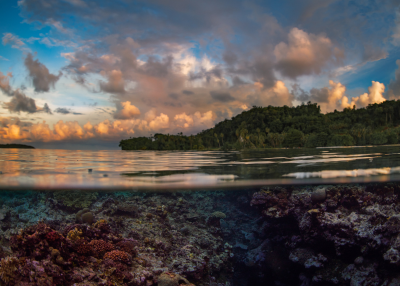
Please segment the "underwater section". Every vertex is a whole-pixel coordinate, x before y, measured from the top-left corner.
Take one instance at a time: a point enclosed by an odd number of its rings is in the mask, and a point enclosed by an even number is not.
[[[75,190],[67,191],[4,191],[0,193],[0,244],[0,285],[157,285],[161,286],[178,285],[351,285],[400,285],[399,267],[400,263],[400,184],[391,182],[382,184],[271,186],[259,189],[178,191],[174,192],[92,192]]]

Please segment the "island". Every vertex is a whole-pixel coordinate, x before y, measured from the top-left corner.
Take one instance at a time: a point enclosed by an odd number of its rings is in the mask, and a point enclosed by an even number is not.
[[[27,149],[35,149],[35,147],[27,145],[21,144],[0,144],[0,148],[10,148]]]
[[[324,114],[316,103],[309,102],[293,107],[284,106],[280,107],[269,106],[265,107],[254,106],[250,109],[236,116],[218,123],[212,128],[204,130],[197,134],[186,136],[182,132],[175,135],[158,133],[150,137],[138,137],[121,140],[119,145],[122,150],[235,150],[273,148],[309,148],[335,146],[356,146],[394,144],[399,144],[400,122],[400,100],[384,101],[379,104],[371,104],[363,108],[346,108],[342,111],[336,111]]]

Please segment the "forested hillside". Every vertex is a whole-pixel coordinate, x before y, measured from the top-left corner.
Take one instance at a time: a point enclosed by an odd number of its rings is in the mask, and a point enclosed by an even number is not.
[[[328,114],[322,114],[318,105],[310,102],[296,107],[285,106],[281,107],[258,107],[254,106],[251,110],[245,111],[229,120],[227,119],[219,123],[213,128],[201,132],[195,135],[185,136],[181,133],[176,135],[164,134],[156,134],[152,137],[141,137],[121,140],[119,146],[124,150],[194,150],[215,149],[232,150],[263,148],[292,147],[305,147],[310,148],[328,146],[338,146],[395,144],[399,143],[400,123],[400,100],[396,101],[386,101],[380,104],[375,104],[359,109],[345,109],[340,112],[336,111]]]

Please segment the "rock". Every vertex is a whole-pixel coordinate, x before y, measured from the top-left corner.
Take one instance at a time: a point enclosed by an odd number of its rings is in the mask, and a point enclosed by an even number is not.
[[[180,230],[181,233],[185,235],[189,234],[190,232],[189,228],[185,226],[186,227],[182,227]]]
[[[398,250],[393,248],[390,248],[383,256],[385,260],[389,260],[391,264],[392,263],[396,263],[400,261],[400,254]]]
[[[357,257],[354,261],[354,264],[358,265],[362,264],[364,260],[362,256]]]
[[[325,200],[326,198],[326,192],[325,188],[321,188],[316,190],[311,194],[311,198],[312,202],[320,202]]]

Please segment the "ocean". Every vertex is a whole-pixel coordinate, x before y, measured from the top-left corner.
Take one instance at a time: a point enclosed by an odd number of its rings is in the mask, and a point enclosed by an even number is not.
[[[246,151],[85,151],[33,149],[0,149],[0,285],[136,285],[140,286],[201,285],[227,286],[242,285],[400,285],[398,269],[400,262],[400,146],[393,146],[302,149],[277,149]]]

